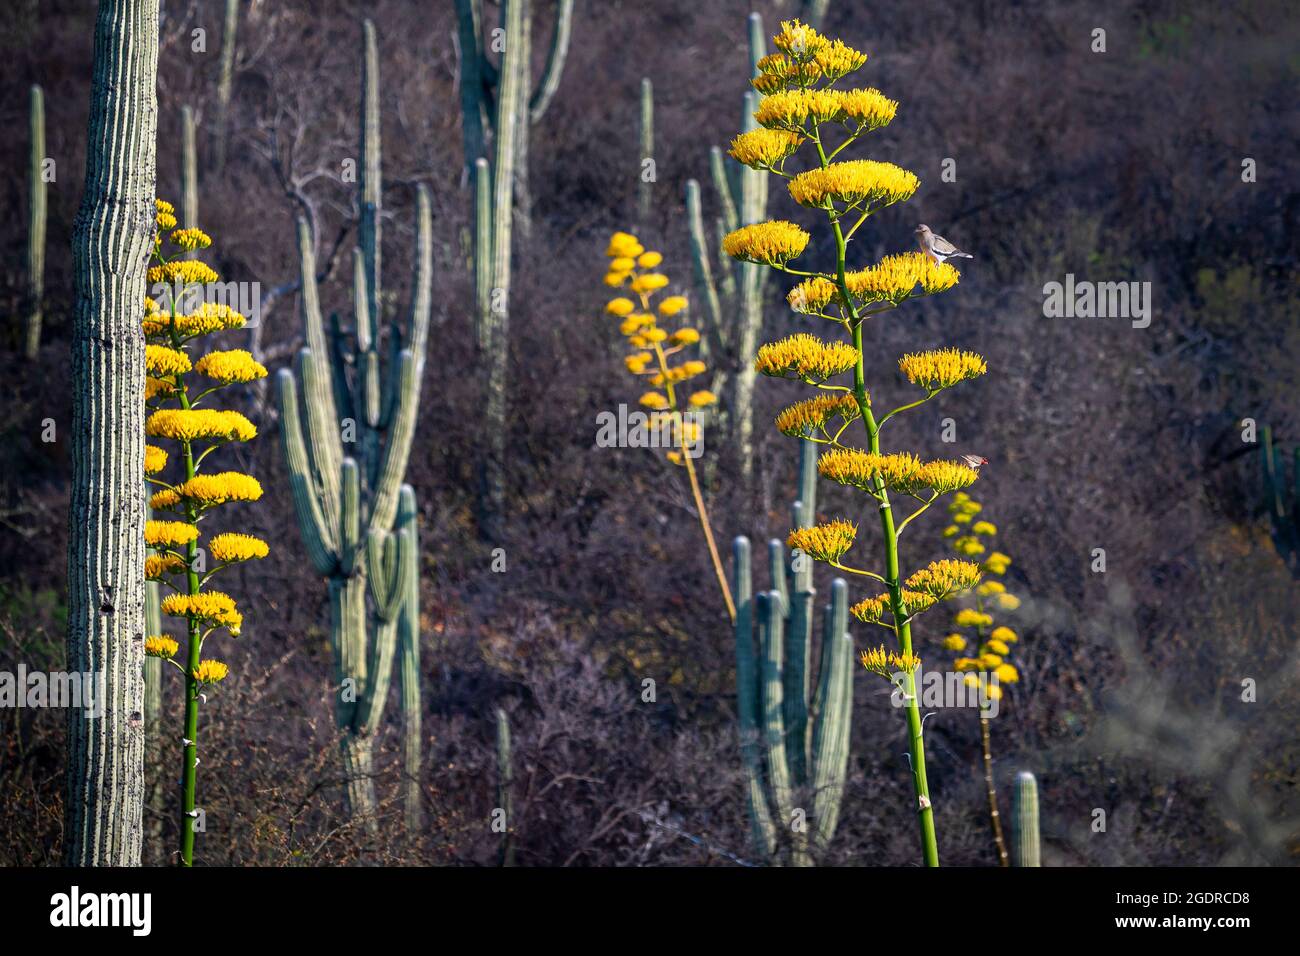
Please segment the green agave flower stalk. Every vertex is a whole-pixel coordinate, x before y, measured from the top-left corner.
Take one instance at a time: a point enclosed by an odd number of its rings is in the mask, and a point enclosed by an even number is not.
[[[245,319],[227,306],[206,301],[204,290],[218,281],[218,274],[199,259],[186,259],[184,254],[208,248],[212,240],[197,227],[178,228],[172,205],[158,200],[156,219],[160,233],[148,279],[156,296],[145,300],[143,325],[146,341],[146,436],[175,443],[173,454],[160,446],[146,446],[144,468],[148,481],[156,488],[149,502],[150,509],[170,517],[145,524],[145,544],[155,552],[146,560],[145,577],[170,592],[159,603],[160,614],[184,621],[186,646],[182,659],[178,640],[162,631],[145,636],[145,654],[175,666],[185,676],[184,723],[181,739],[182,777],[181,866],[192,866],[197,822],[203,813],[196,805],[199,711],[208,687],[225,679],[230,669],[223,661],[202,656],[204,643],[221,628],[234,638],[241,634],[242,616],[230,595],[206,587],[212,577],[234,564],[267,556],[267,543],[247,534],[226,532],[205,538],[206,551],[199,550],[200,523],[212,517],[216,509],[229,503],[258,501],[263,491],[255,477],[237,472],[203,472],[200,468],[213,452],[232,441],[250,441],[257,430],[241,413],[207,408],[210,397],[229,385],[265,378],[267,371],[244,350],[216,350],[192,361],[190,350],[206,335],[243,326]],[[164,477],[170,459],[178,463],[170,479]]]
[[[828,341],[803,333],[760,347],[754,364],[759,374],[798,380],[819,390],[818,396],[793,405],[777,417],[780,432],[827,446],[817,465],[821,476],[866,493],[879,515],[884,565],[879,572],[843,563],[859,529],[844,519],[792,530],[786,544],[841,571],[879,582],[886,590],[851,607],[854,617],[890,631],[895,643],[863,652],[863,666],[894,684],[906,703],[910,766],[925,864],[938,866],[938,849],[914,676],[920,662],[913,649],[912,622],[919,613],[979,582],[979,568],[968,562],[941,560],[904,578],[899,548],[900,533],[944,494],[961,490],[976,481],[976,469],[955,461],[923,462],[911,453],[884,453],[881,429],[893,416],[922,405],[941,391],[987,371],[981,356],[950,349],[906,355],[899,362],[900,371],[926,394],[878,417],[867,389],[864,338],[866,321],[900,306],[911,297],[941,292],[958,283],[958,271],[917,252],[894,255],[871,267],[849,271],[847,245],[870,216],[911,196],[920,185],[915,175],[892,164],[867,160],[835,161],[864,135],[892,121],[898,105],[875,89],[836,89],[837,82],[864,66],[867,56],[794,20],[772,39],[777,52],[762,59],[751,85],[763,96],[754,115],[759,127],[735,138],[729,155],[746,166],[783,177],[796,204],[824,212],[836,254],[832,271],[799,271],[788,264],[804,252],[811,235],[792,223],[777,220],[741,227],[724,237],[723,250],[738,261],[768,266],[800,279],[786,299],[795,311],[826,320],[843,331],[848,341]],[[815,165],[798,173],[785,170],[788,161],[806,144],[815,152]],[[919,505],[907,518],[895,520],[893,502],[910,498]],[[859,421],[866,448],[845,444],[849,432]],[[851,386],[832,381],[851,373]]]
[[[335,317],[327,334],[321,312],[312,235],[307,221],[299,216],[297,226],[306,346],[297,354],[297,379],[288,368],[277,373],[282,442],[304,545],[315,570],[327,579],[331,611],[331,642],[337,691],[335,710],[347,780],[348,802],[353,813],[375,828],[372,746],[389,690],[395,657],[400,657],[407,756],[407,821],[418,818],[418,671],[418,607],[411,604],[417,589],[414,492],[403,484],[416,424],[431,305],[432,279],[431,205],[427,187],[418,186],[412,300],[406,329],[395,316],[387,328],[387,362],[384,358],[380,255],[382,190],[377,45],[373,23],[364,21],[361,132],[362,169],[358,178],[359,242],[353,254],[353,326],[349,334]]]

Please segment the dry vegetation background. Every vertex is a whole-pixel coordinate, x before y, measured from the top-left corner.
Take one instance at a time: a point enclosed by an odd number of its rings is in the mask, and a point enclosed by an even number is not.
[[[396,706],[389,707],[379,785],[388,821],[376,840],[346,819],[330,704],[326,593],[303,559],[271,402],[249,398],[261,435],[241,462],[269,491],[238,517],[273,544],[272,557],[226,581],[247,611],[245,635],[225,647],[233,674],[205,709],[200,864],[494,863],[493,707],[509,710],[516,740],[518,854],[521,864],[728,864],[746,848],[735,734],[732,643],[681,477],[647,451],[595,448],[595,414],[636,398],[603,303],[604,240],[635,215],[637,93],[642,75],[655,81],[659,181],[645,239],[689,293],[683,183],[707,176],[707,150],[735,133],[746,76],[745,0],[579,0],[568,64],[555,103],[531,138],[532,238],[515,240],[507,573],[494,574],[474,521],[472,451],[479,438],[466,233],[472,198],[463,181],[451,3],[254,1],[242,19],[226,172],[205,175],[221,36],[219,2],[166,2],[159,72],[159,195],[179,200],[179,110],[189,103],[200,118],[200,225],[214,236],[222,278],[261,282],[263,294],[295,278],[292,214],[309,209],[324,253],[355,236],[354,187],[337,181],[341,160],[356,155],[360,17],[378,23],[382,81],[386,288],[407,301],[415,183],[433,187],[436,270],[431,348],[409,480],[421,500],[426,833],[408,841],[399,823]],[[962,448],[992,459],[977,489],[1013,563],[1023,677],[993,727],[1000,785],[1024,768],[1039,775],[1046,864],[1275,864],[1297,853],[1297,584],[1273,548],[1258,507],[1259,467],[1236,424],[1248,415],[1293,443],[1300,431],[1296,141],[1300,37],[1294,4],[891,2],[833,0],[826,31],[872,54],[861,80],[902,101],[897,121],[869,138],[866,154],[916,170],[924,185],[914,200],[879,217],[850,251],[860,265],[908,247],[920,220],[977,254],[954,292],[910,307],[872,329],[876,392],[905,394],[892,362],[903,351],[951,344],[985,353],[991,374],[899,422],[895,444],[941,455],[940,419],[955,417]],[[69,242],[81,189],[94,5],[10,0],[0,44],[0,222],[0,381],[0,668],[63,666],[67,444],[40,442],[41,419],[68,422],[67,337],[73,296]],[[918,858],[901,714],[865,672],[858,679],[848,786],[831,861],[867,865],[913,864]],[[44,864],[59,860],[64,715],[59,711],[0,710],[0,863]],[[947,864],[995,864],[978,765],[978,721],[951,709],[926,721],[940,849]],[[740,493],[724,448],[710,494],[718,537],[784,535],[793,486],[794,444],[762,426],[797,390],[764,379],[757,388],[756,488]],[[45,86],[49,152],[59,167],[49,195],[46,336],[38,363],[19,357],[25,240],[27,87]],[[1123,320],[1044,319],[1041,287],[1070,271],[1080,278],[1152,282],[1154,322],[1140,331]],[[273,370],[301,343],[296,297],[287,295],[264,314],[263,343]],[[904,554],[915,566],[942,555],[941,518],[918,522]],[[767,337],[801,327],[773,282]],[[323,291],[326,309],[348,310],[347,257]],[[820,512],[857,518],[848,499],[823,485]],[[757,2],[770,33],[796,3]],[[174,802],[173,763],[148,768]],[[922,647],[943,634],[943,618],[921,618]],[[208,29],[208,54],[190,53],[192,27]],[[658,680],[658,704],[640,703],[640,679]],[[1092,548],[1107,549],[1107,574],[1088,571]],[[1242,158],[1258,161],[1258,183],[1241,183]],[[1107,54],[1089,51],[1093,28],[1107,29]],[[1258,703],[1240,701],[1242,679],[1258,681]],[[939,181],[944,157],[957,160],[957,182]],[[1107,810],[1107,833],[1091,833],[1094,807]],[[774,188],[770,212],[798,218]],[[161,824],[168,853],[175,830],[171,805]]]

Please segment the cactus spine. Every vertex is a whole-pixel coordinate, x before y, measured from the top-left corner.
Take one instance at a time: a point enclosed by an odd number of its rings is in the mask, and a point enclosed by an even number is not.
[[[27,256],[28,308],[26,327],[25,350],[27,358],[34,359],[38,353],[43,319],[44,273],[47,212],[47,185],[42,172],[46,152],[43,92],[39,85],[32,85],[30,93],[29,223]]]
[[[652,208],[653,177],[648,177],[647,170],[653,168],[654,158],[654,109],[653,86],[649,77],[641,80],[639,137],[640,151],[638,170],[638,227],[643,229],[649,225]]]
[[[380,164],[377,57],[373,23],[364,22],[362,151],[365,170],[359,178],[360,244],[353,252],[355,329],[349,338],[336,320],[327,339],[315,277],[315,258],[310,226],[300,215],[297,225],[306,345],[297,355],[297,378],[286,368],[277,374],[282,440],[303,541],[315,570],[328,578],[331,610],[331,640],[338,693],[336,708],[353,812],[373,823],[374,791],[371,779],[371,745],[387,696],[403,607],[414,586],[400,583],[415,574],[414,492],[402,485],[415,428],[431,304],[432,258],[430,195],[424,185],[417,188],[415,279],[407,334],[395,317],[388,330],[390,361],[380,362],[379,228]],[[404,713],[418,713],[418,685],[408,680],[403,689]],[[418,608],[405,625],[418,630]],[[298,380],[304,394],[304,409],[298,407]],[[374,610],[367,612],[367,578]]]
[[[63,825],[65,866],[139,866],[142,842],[144,723],[144,401],[145,375],[142,304],[146,291],[146,266],[154,245],[158,29],[158,0],[102,0],[96,20],[84,191],[72,236],[76,297],[71,348],[72,419],[70,424],[72,471],[69,508],[67,670],[103,677],[95,695],[103,715],[93,720],[79,708],[67,709],[67,786]]]
[[[499,858],[499,866],[512,868],[515,864],[514,824],[512,794],[513,776],[513,765],[510,726],[505,710],[499,707],[495,711],[496,721],[496,751],[498,774],[498,810],[502,813],[504,828],[501,835]]]
[[[1265,506],[1269,515],[1273,539],[1276,549],[1295,576],[1300,577],[1300,445],[1294,450],[1290,485],[1288,489],[1287,467],[1284,457],[1274,443],[1271,426],[1263,426],[1261,450]]]
[[[1015,833],[1013,852],[1013,862],[1016,867],[1041,867],[1038,792],[1034,775],[1029,772],[1022,772],[1017,775],[1013,801],[1013,818]]]
[[[741,535],[733,542],[737,695],[742,761],[746,779],[752,852],[765,861],[779,860],[781,845],[775,821],[790,829],[788,857],[794,865],[810,865],[827,847],[836,827],[844,790],[852,712],[852,641],[847,631],[847,584],[836,578],[823,619],[822,652],[816,695],[810,698],[811,636],[815,595],[811,559],[796,553],[788,564],[783,544],[775,539],[768,543],[774,588],[753,594],[750,541]],[[794,504],[793,516],[796,527],[811,525],[815,510],[816,444],[801,442],[800,483],[804,498]],[[812,840],[802,823],[809,809],[795,804],[809,795],[812,800]],[[753,637],[756,628],[758,636],[757,655]]]
[[[214,168],[219,172],[224,168],[226,153],[226,128],[233,83],[233,72],[236,49],[236,37],[238,22],[238,0],[226,0],[224,15],[220,69],[217,91],[217,117],[214,142]]]
[[[749,484],[752,474],[752,401],[756,374],[752,363],[763,321],[763,301],[771,270],[751,263],[737,263],[720,251],[721,237],[731,231],[766,219],[768,186],[766,173],[744,167],[725,157],[717,145],[710,150],[710,169],[721,212],[712,233],[707,235],[702,212],[700,185],[695,179],[687,180],[685,196],[690,242],[697,288],[703,304],[709,352],[717,356],[713,392],[726,396],[721,413],[723,428],[736,455],[743,484]],[[749,17],[749,45],[752,75],[757,75],[757,63],[765,51],[762,22],[757,12]],[[748,132],[757,126],[753,116],[758,104],[757,93],[748,90],[743,97],[742,131]],[[710,258],[710,246],[719,248],[716,271]]]

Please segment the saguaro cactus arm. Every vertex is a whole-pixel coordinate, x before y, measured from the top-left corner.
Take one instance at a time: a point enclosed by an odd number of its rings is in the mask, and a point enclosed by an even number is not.
[[[290,485],[301,534],[313,567],[318,574],[329,575],[337,568],[339,544],[335,526],[327,519],[314,469],[303,438],[296,386],[292,372],[282,368],[277,374],[277,379],[282,445],[289,471]]]
[[[376,32],[372,20],[366,19],[363,23],[362,103],[360,145],[362,160],[358,182],[359,203],[359,242],[364,260],[368,313],[372,331],[380,320],[382,182],[381,169],[381,143],[379,105],[379,67]]]

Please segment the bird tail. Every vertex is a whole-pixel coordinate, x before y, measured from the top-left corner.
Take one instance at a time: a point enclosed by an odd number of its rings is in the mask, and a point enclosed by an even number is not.
[[[956,257],[971,258],[975,257],[971,254],[961,252],[955,252],[951,255]]]

